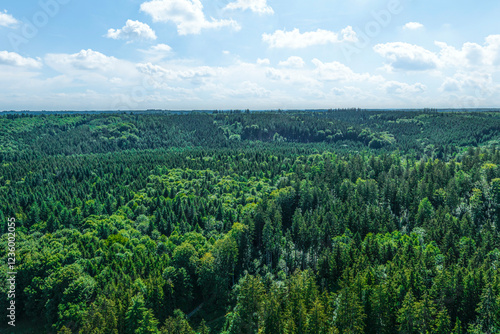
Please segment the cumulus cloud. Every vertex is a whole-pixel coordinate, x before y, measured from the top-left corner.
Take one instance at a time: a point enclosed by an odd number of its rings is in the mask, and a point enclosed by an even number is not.
[[[352,96],[361,95],[363,92],[360,88],[356,87],[349,86],[345,86],[341,88],[337,87],[335,87],[330,90],[330,93],[334,96],[343,96],[348,95]]]
[[[237,9],[246,10],[250,10],[253,12],[260,14],[270,14],[270,15],[274,14],[274,12],[272,8],[267,4],[267,0],[237,0],[234,2],[232,2],[228,4],[225,8],[226,9],[230,9],[234,10]]]
[[[453,92],[458,91],[461,89],[461,85],[459,81],[453,78],[446,78],[442,85],[441,86],[440,90],[444,92]]]
[[[265,74],[268,79],[276,81],[287,81],[291,79],[290,75],[289,74],[277,69],[273,68],[267,68]]]
[[[162,66],[156,65],[149,63],[141,64],[137,64],[137,69],[142,73],[156,79],[159,82],[167,81],[172,80],[190,80],[194,82],[198,82],[202,79],[216,76],[216,69],[208,66],[193,67],[187,68],[168,69]]]
[[[262,35],[262,40],[272,48],[304,48],[315,45],[322,45],[334,43],[349,42],[356,42],[358,41],[356,33],[351,26],[348,26],[339,33],[321,29],[314,31],[302,33],[296,28],[291,31],[277,30],[271,34],[266,33]]]
[[[351,26],[347,26],[347,27],[341,30],[342,42],[350,42],[354,43],[358,42],[358,39],[356,33]]]
[[[441,49],[439,55],[442,60],[444,65],[450,66],[473,67],[479,67],[484,66],[488,67],[500,65],[500,35],[491,35],[485,38],[485,43],[482,45],[475,43],[464,43],[460,50],[443,42],[434,42]]]
[[[173,52],[171,47],[169,45],[165,44],[159,44],[152,46],[148,49],[145,50],[143,49],[138,50],[143,53],[149,61],[159,61],[167,57],[171,56]]]
[[[6,10],[3,12],[0,11],[0,26],[7,27],[14,27],[19,24],[19,21],[12,16],[13,15],[8,14]]]
[[[436,41],[435,45],[441,49],[436,53],[419,46],[401,42],[397,42],[381,44],[376,45],[373,49],[388,61],[388,66],[390,70],[422,71],[437,69],[443,70],[449,68],[461,71],[496,71],[500,69],[500,35],[491,35],[485,38],[485,42],[482,44],[468,42],[463,44],[460,48],[456,48],[445,43]]]
[[[441,91],[447,92],[462,91],[472,91],[478,94],[485,95],[489,94],[490,95],[497,85],[493,81],[492,75],[488,73],[474,71],[470,72],[463,72],[457,73],[452,77],[446,78],[441,86]],[[486,94],[483,92],[491,92]]]
[[[467,71],[457,73],[451,77],[446,78],[440,88],[441,92],[446,93],[455,108],[466,108],[478,107],[481,105],[494,105],[498,104],[498,97],[500,90],[500,85],[494,81],[491,74],[479,71]]]
[[[256,73],[257,78],[265,80],[267,83],[271,82],[279,82],[279,87],[284,87],[284,85],[290,85],[288,89],[293,90],[297,88],[290,86],[293,85],[300,89],[304,89],[306,87],[313,89],[320,87],[323,84],[317,79],[312,71],[307,69],[294,67],[286,67],[282,66],[282,68],[266,67],[263,73],[258,68],[254,70],[255,75]],[[264,78],[260,75],[264,74]]]
[[[170,53],[172,50],[172,49],[169,45],[163,44],[158,44],[154,46],[153,46],[148,50],[150,50],[154,52]]]
[[[22,56],[14,52],[0,51],[0,64],[14,66],[19,67],[38,68],[42,68],[42,63],[39,59],[35,59]]]
[[[285,61],[280,61],[279,64],[280,66],[296,68],[300,68],[304,67],[305,63],[303,59],[301,57],[295,56],[291,56]]]
[[[157,36],[150,26],[146,24],[139,21],[134,21],[129,19],[124,27],[120,29],[109,29],[106,37],[114,39],[133,40],[156,40]]]
[[[56,54],[47,54],[44,58],[45,64],[59,73],[71,83],[66,85],[63,88],[76,87],[80,89],[84,87],[102,92],[106,91],[109,93],[118,91],[125,88],[129,89],[138,83],[142,79],[138,70],[136,69],[135,64],[129,61],[112,57],[91,49],[87,49],[73,54],[60,53]],[[53,90],[57,91],[63,87],[54,87]]]
[[[263,58],[265,59],[258,58],[256,63],[259,65],[270,65],[270,60],[267,58]]]
[[[212,18],[208,21],[203,12],[203,6],[200,0],[153,0],[141,4],[141,10],[151,16],[154,22],[172,22],[176,25],[179,35],[196,34],[200,33],[202,29],[211,29],[225,27],[230,27],[237,31],[241,28],[237,22],[231,19],[223,19],[219,20]]]
[[[170,70],[158,65],[154,65],[151,63],[147,63],[141,64],[141,63],[136,65],[139,72],[149,77],[150,79],[151,85],[157,88],[161,87],[165,85],[167,81],[176,80],[176,75],[174,71]]]
[[[406,83],[394,81],[389,81],[384,84],[385,89],[388,94],[405,95],[419,93],[423,93],[427,88],[426,86],[420,83],[416,83],[412,85]]]
[[[51,67],[57,70],[71,69],[87,71],[98,70],[106,70],[111,68],[118,60],[114,57],[107,56],[91,49],[86,50],[81,50],[80,52],[73,54],[48,54],[45,58],[46,63]]]
[[[138,79],[140,74],[137,70],[134,63],[103,54],[91,49],[87,49],[74,54],[47,54],[44,59],[46,64],[53,69],[73,79],[77,79],[80,82],[85,82],[101,89],[102,85],[108,85],[112,82],[114,88],[116,85],[123,86],[129,86],[134,84]]]
[[[488,59],[492,64],[496,66],[500,65],[500,35],[491,35],[486,38],[487,50],[487,55]]]
[[[367,73],[362,74],[356,73],[349,67],[341,63],[336,61],[328,63],[324,63],[318,59],[314,58],[312,61],[316,68],[314,72],[320,79],[328,81],[364,81],[362,82],[371,81],[380,81],[384,78],[377,76],[373,76]]]
[[[26,58],[14,53],[0,52],[0,65],[5,75],[0,80],[0,88],[8,94],[33,91],[34,86],[41,96],[47,92],[65,92],[69,89],[81,93],[81,97],[60,96],[64,103],[73,103],[72,97],[85,102],[86,90],[98,91],[109,98],[99,100],[109,102],[115,108],[156,108],[166,101],[177,101],[169,107],[186,108],[189,100],[189,108],[218,108],[238,105],[242,108],[301,108],[326,107],[337,103],[342,106],[385,107],[416,107],[420,105],[457,106],[496,105],[500,84],[496,83],[498,56],[500,36],[488,36],[482,43],[467,43],[454,47],[438,42],[434,52],[407,43],[389,43],[376,46],[375,51],[386,59],[390,69],[415,71],[415,68],[434,68],[435,70],[416,74],[420,79],[408,82],[406,73],[399,71],[392,74],[390,80],[371,72],[364,72],[336,61],[314,59],[306,65],[301,57],[288,55],[275,63],[266,58],[260,59],[247,63],[235,58],[233,65],[219,67],[205,66],[193,60],[174,59],[171,46],[164,44],[158,44],[139,51],[147,55],[138,63],[117,58],[92,50],[85,50],[72,54],[48,54],[43,63],[61,74],[47,79],[31,69],[42,66],[42,60]],[[124,100],[131,101],[121,107],[114,106],[118,95],[122,95]],[[241,73],[246,73],[245,80],[241,81]],[[134,94],[139,91],[141,95],[137,99]],[[11,77],[17,77],[13,85]]]
[[[230,88],[222,91],[227,96],[234,98],[244,99],[253,98],[268,98],[272,93],[268,90],[253,82],[248,81],[244,81],[235,89]]]
[[[424,25],[418,22],[407,22],[403,27],[403,29],[408,30],[416,30],[424,28]]]
[[[183,70],[177,71],[176,73],[179,78],[184,79],[194,79],[207,78],[216,76],[216,71],[217,70],[212,67],[206,66],[201,66],[199,67],[191,68]]]
[[[439,63],[438,57],[433,53],[419,46],[401,42],[392,42],[394,43],[379,44],[373,47],[374,50],[388,61],[391,68],[397,70],[421,71],[435,69]]]

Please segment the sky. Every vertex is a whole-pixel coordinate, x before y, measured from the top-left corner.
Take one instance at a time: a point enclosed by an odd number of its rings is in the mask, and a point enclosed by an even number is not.
[[[153,0],[87,1],[67,0],[1,0],[0,5],[0,110],[63,110],[206,109],[303,109],[326,108],[471,108],[500,107],[500,1],[442,0],[309,0]]]

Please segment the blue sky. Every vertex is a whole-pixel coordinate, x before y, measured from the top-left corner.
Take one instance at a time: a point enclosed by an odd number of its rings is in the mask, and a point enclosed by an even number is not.
[[[474,2],[463,0],[355,0],[347,1],[325,0],[302,1],[260,0],[131,0],[112,1],[41,0],[3,0],[0,4],[0,110],[44,109],[49,110],[142,109],[271,109],[357,107],[368,108],[467,108],[500,106],[500,3],[495,1]]]

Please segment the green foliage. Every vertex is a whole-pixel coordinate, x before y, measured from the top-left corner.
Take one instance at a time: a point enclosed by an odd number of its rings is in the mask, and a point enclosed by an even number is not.
[[[163,334],[195,334],[195,331],[191,327],[189,323],[186,318],[185,314],[179,310],[174,311],[174,317],[169,317],[166,321],[160,332]]]
[[[262,313],[262,309],[264,301],[264,297],[265,289],[263,284],[259,278],[247,274],[247,275],[240,280],[238,285],[234,287],[234,292],[237,296],[237,302],[232,315],[227,319],[232,319],[228,325],[228,333],[245,333],[243,334],[257,333],[259,326],[259,317]]]
[[[144,300],[142,296],[137,296],[132,298],[131,304],[127,311],[125,316],[127,332],[130,333],[136,333],[143,325],[145,320],[150,321],[150,317],[149,313],[144,304]],[[146,323],[146,326],[150,324]]]
[[[131,333],[401,333],[494,333],[499,328],[500,290],[500,151],[495,147],[472,147],[498,140],[499,121],[497,113],[457,113],[339,110],[326,112],[177,114],[98,114],[26,116],[0,116],[0,214],[1,221],[0,259],[7,263],[8,233],[7,218],[16,217],[16,248],[17,254],[16,315],[21,323],[32,318],[48,332],[106,334]],[[0,307],[7,308],[6,285],[1,285]]]
[[[434,214],[434,209],[431,203],[427,197],[420,201],[416,217],[416,222],[419,226],[423,226],[433,218]]]

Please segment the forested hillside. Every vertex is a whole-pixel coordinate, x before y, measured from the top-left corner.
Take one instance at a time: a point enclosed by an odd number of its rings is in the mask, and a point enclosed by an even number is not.
[[[500,114],[341,110],[317,112],[150,114],[12,115],[0,116],[0,242],[1,274],[8,276],[8,218],[16,219],[16,312],[18,333],[326,333],[500,333],[500,148]],[[0,310],[8,308],[7,286],[1,285]],[[3,321],[0,331],[12,332]]]
[[[383,149],[389,152],[396,150],[415,154],[419,158],[424,156],[448,159],[461,151],[464,147],[497,144],[500,139],[500,112],[458,113],[399,111],[330,110],[313,112],[243,112],[237,111],[224,113],[146,114],[130,113],[102,114],[49,114],[45,115],[11,114],[0,116],[0,160],[30,159],[52,155],[68,155],[166,148],[202,147],[215,149],[222,148],[242,148],[271,143],[273,148],[287,143],[294,144],[287,147],[295,147],[299,144],[315,144],[319,150],[350,150]]]

